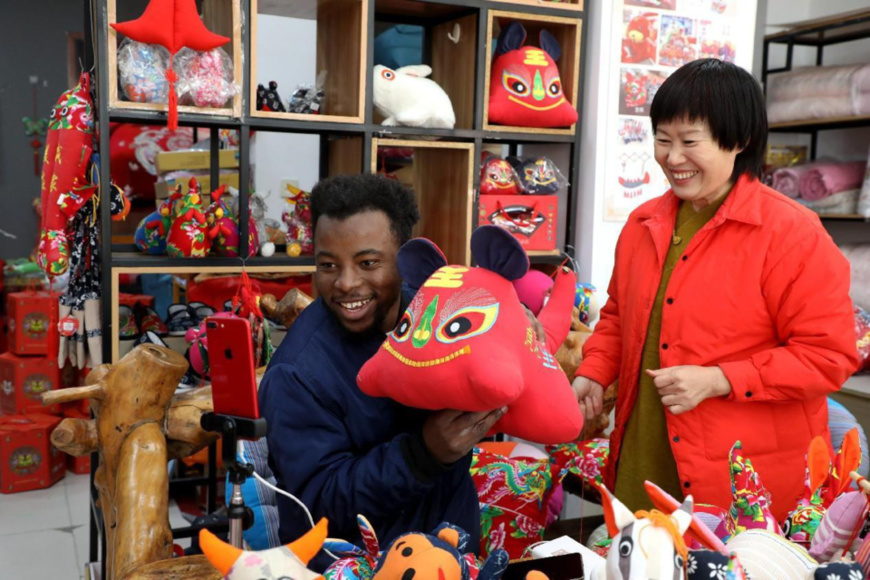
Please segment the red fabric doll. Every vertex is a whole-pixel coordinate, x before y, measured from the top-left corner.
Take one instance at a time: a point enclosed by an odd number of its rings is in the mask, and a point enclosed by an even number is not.
[[[90,76],[83,72],[77,85],[61,95],[52,111],[45,150],[41,180],[41,197],[42,219],[40,239],[38,246],[37,259],[40,268],[50,276],[57,276],[66,272],[69,266],[70,249],[66,230],[69,221],[93,195],[95,189],[88,179],[88,169],[93,149],[94,129],[93,106],[90,96]]]

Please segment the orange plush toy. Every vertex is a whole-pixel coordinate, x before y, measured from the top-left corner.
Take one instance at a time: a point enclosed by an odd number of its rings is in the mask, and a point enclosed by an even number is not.
[[[583,428],[583,418],[570,385],[552,354],[559,346],[569,331],[575,288],[575,274],[566,268],[559,269],[549,301],[538,317],[546,333],[546,344],[538,341],[511,282],[523,276],[529,268],[528,257],[514,237],[497,226],[481,226],[472,234],[471,252],[479,267],[450,266],[435,244],[421,237],[407,242],[399,252],[399,271],[407,284],[420,290],[378,352],[362,368],[357,380],[362,391],[371,396],[389,397],[406,406],[434,410],[449,409],[471,412],[489,411],[507,406],[507,413],[493,426],[493,432],[502,432],[540,443],[559,443],[575,439]]]

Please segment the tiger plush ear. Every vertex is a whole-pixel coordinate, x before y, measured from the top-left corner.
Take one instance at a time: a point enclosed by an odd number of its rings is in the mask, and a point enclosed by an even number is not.
[[[546,30],[541,30],[539,38],[540,47],[555,61],[559,61],[561,54],[561,48],[557,39],[550,33]]]
[[[446,257],[435,243],[425,238],[414,238],[405,243],[398,252],[398,270],[403,280],[415,294],[426,280],[441,267],[448,265]]]
[[[471,241],[471,254],[479,266],[500,275],[510,281],[518,280],[527,273],[530,265],[528,257],[517,239],[507,231],[497,226],[491,225],[486,225],[477,228],[472,234]]]
[[[461,553],[468,551],[468,546],[470,539],[470,535],[460,528],[444,521],[434,530],[432,534],[454,547]]]
[[[501,30],[496,45],[496,55],[503,54],[521,48],[525,41],[527,33],[521,23],[517,21],[513,21]]]

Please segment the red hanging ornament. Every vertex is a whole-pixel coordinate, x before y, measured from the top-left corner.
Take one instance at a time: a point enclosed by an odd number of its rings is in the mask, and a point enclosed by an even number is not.
[[[177,110],[177,97],[175,86],[177,75],[173,69],[172,57],[184,46],[197,51],[208,51],[228,43],[230,38],[216,34],[208,30],[196,12],[195,0],[151,0],[140,18],[130,21],[111,25],[115,30],[132,39],[139,42],[164,46],[170,53],[170,64],[165,73],[169,85],[168,120],[167,127],[174,131],[178,127]]]
[[[38,139],[33,139],[31,142],[31,146],[33,147],[34,165],[34,172],[36,176],[40,175],[39,167],[40,155],[40,147],[42,146],[42,142]]]

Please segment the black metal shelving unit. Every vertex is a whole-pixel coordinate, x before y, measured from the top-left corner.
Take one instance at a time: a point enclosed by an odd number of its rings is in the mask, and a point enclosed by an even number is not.
[[[481,0],[359,0],[367,10],[367,39],[363,71],[373,70],[375,21],[393,21],[431,26],[458,15],[477,15],[474,90],[473,124],[471,128],[449,130],[383,126],[374,122],[371,81],[365,84],[362,122],[352,123],[317,120],[263,118],[251,114],[255,104],[250,102],[251,86],[264,79],[252,79],[251,0],[225,0],[240,3],[242,75],[237,81],[241,86],[241,115],[237,117],[179,112],[179,126],[206,128],[210,131],[211,183],[218,183],[219,130],[225,129],[239,130],[239,203],[240,255],[247,255],[248,229],[251,131],[314,134],[322,136],[352,136],[362,139],[360,169],[365,172],[371,168],[373,139],[421,139],[473,144],[474,160],[472,216],[472,229],[477,226],[480,154],[485,143],[507,144],[513,153],[520,144],[559,144],[569,147],[570,167],[562,168],[570,183],[565,214],[558,218],[564,223],[565,241],[558,255],[533,255],[531,261],[537,264],[557,265],[573,254],[580,175],[580,139],[583,110],[572,131],[559,134],[483,129],[487,97],[484,93],[487,52],[490,48],[487,25],[492,10],[505,11],[543,20],[554,17],[569,18],[582,30],[588,16],[588,6],[535,2],[521,3]],[[245,260],[234,258],[174,259],[139,254],[128,244],[113,244],[109,204],[102,204],[101,218],[103,268],[102,273],[103,302],[102,307],[104,360],[112,361],[113,355],[112,305],[109,299],[116,269],[139,269],[155,272],[186,269],[192,272],[211,267],[247,267],[306,270],[313,271],[313,259],[309,257],[292,258],[278,255],[268,258],[256,257]],[[109,107],[108,0],[84,0],[86,28],[95,51],[97,99],[96,106],[100,151],[109,152],[109,123],[114,122],[165,125],[165,112],[132,110],[120,106]],[[582,33],[579,42],[579,58],[574,73],[578,80],[575,101],[579,109],[583,92],[587,33]],[[99,511],[92,501],[90,560],[98,561],[101,536]],[[110,162],[101,164],[100,179],[104,184],[110,181]],[[176,537],[189,537],[196,529],[174,530]],[[320,175],[327,175],[327,160],[321,155]],[[209,508],[215,505],[214,493],[209,493]],[[209,487],[214,492],[214,480]]]
[[[789,29],[765,36],[763,46],[762,81],[766,92],[768,75],[791,71],[793,66],[794,46],[812,47],[816,50],[815,66],[822,66],[824,61],[824,48],[828,46],[862,39],[870,38],[870,10],[863,9],[852,12],[796,23]],[[810,154],[811,159],[815,159],[817,154],[818,136],[821,131],[857,128],[870,126],[870,115],[854,117],[810,120],[771,124],[770,132],[809,134],[811,139]],[[786,49],[785,64],[772,69],[770,61],[770,49],[772,45],[784,45]],[[849,221],[870,221],[862,216],[829,216],[821,215],[822,220]]]

